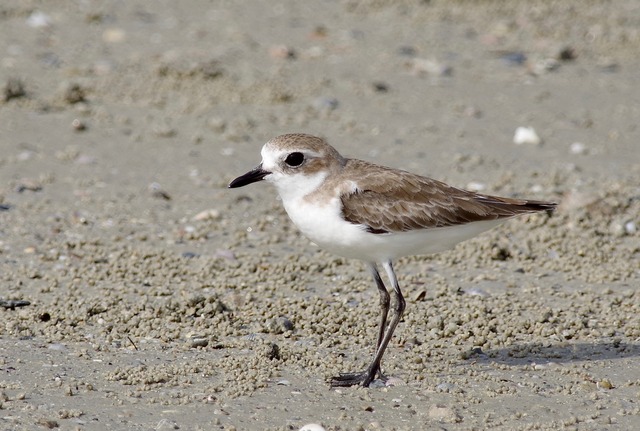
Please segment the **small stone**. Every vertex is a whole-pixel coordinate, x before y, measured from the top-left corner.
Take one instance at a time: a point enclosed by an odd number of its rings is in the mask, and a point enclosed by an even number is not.
[[[325,39],[328,35],[328,31],[326,27],[322,25],[317,25],[308,36],[312,39],[315,40]]]
[[[79,119],[74,119],[71,125],[73,130],[78,131],[83,131],[87,129],[87,126],[85,122]]]
[[[546,58],[535,62],[533,66],[531,67],[530,72],[536,75],[541,75],[553,71],[557,70],[560,66],[559,61],[554,58]]]
[[[51,26],[51,18],[46,14],[40,11],[35,11],[27,18],[26,22],[29,27],[36,28],[45,28]]]
[[[439,392],[450,393],[454,391],[455,389],[455,385],[451,383],[448,383],[444,382],[446,383],[441,383],[436,386],[436,390]]]
[[[486,189],[486,184],[485,184],[481,182],[472,181],[472,182],[467,183],[466,188],[467,190],[472,191],[478,192],[482,191]]]
[[[500,261],[504,261],[508,260],[512,256],[508,248],[502,246],[494,245],[491,250],[491,259],[494,260]]]
[[[216,209],[208,209],[200,212],[193,217],[194,222],[195,221],[216,220],[220,219],[220,211]]]
[[[428,416],[432,419],[440,422],[449,423],[455,423],[460,422],[462,418],[451,408],[440,404],[435,404],[429,409]]]
[[[375,92],[381,93],[385,93],[389,91],[389,85],[384,82],[378,81],[371,84]]]
[[[557,56],[557,59],[563,61],[571,61],[576,59],[577,57],[577,53],[575,49],[571,47],[563,47],[559,52]]]
[[[272,360],[280,360],[281,356],[280,355],[280,349],[278,345],[274,343],[267,343],[264,348],[264,355],[267,359]]]
[[[530,127],[518,127],[515,132],[513,140],[514,144],[519,145],[526,144],[537,145],[541,144],[542,140],[536,132],[534,128]]]
[[[412,296],[413,303],[414,302],[419,302],[423,301],[426,297],[426,290],[417,290]]]
[[[418,51],[415,47],[411,46],[400,46],[397,50],[398,55],[403,56],[410,57],[414,57],[416,56]]]
[[[325,428],[321,425],[313,423],[309,423],[311,424],[306,424],[302,426],[299,430],[300,431],[325,431]]]
[[[604,389],[609,390],[615,388],[609,379],[603,379],[595,384],[600,389]]]
[[[282,316],[275,318],[271,319],[267,324],[269,332],[276,334],[281,334],[287,331],[293,330],[294,326],[292,322],[287,318]]]
[[[628,222],[624,224],[624,229],[627,235],[631,235],[636,233],[637,231],[637,227],[635,222],[631,221]]]
[[[120,43],[126,40],[126,32],[124,29],[116,28],[110,28],[112,29],[107,29],[103,32],[102,37],[103,41],[109,43]]]
[[[319,97],[313,101],[313,107],[320,111],[332,111],[338,108],[339,102],[337,98],[327,97]]]
[[[619,237],[625,236],[627,234],[624,223],[618,220],[615,220],[610,223],[610,231],[614,236]]]
[[[200,347],[204,347],[208,346],[209,342],[208,338],[200,334],[195,333],[191,333],[187,335],[187,343],[190,347],[195,348]]]
[[[573,154],[577,154],[581,155],[587,153],[587,150],[586,145],[580,142],[575,142],[570,145],[570,152]]]
[[[463,292],[467,294],[473,296],[488,297],[489,295],[486,291],[478,287],[471,287]]]
[[[59,427],[59,423],[54,420],[40,419],[36,422],[36,424],[46,428],[51,429],[57,428]]]
[[[2,97],[1,101],[6,102],[12,99],[20,98],[26,96],[26,92],[25,87],[23,81],[17,78],[8,78],[2,92],[1,97]]]
[[[154,429],[157,431],[162,431],[175,430],[180,429],[180,428],[176,422],[168,419],[163,419],[158,422],[158,423]]]
[[[411,60],[409,66],[411,75],[422,76],[427,75],[440,77],[453,76],[453,67],[434,59],[423,59],[418,58]]]
[[[64,101],[69,104],[74,104],[86,101],[86,91],[80,84],[72,82],[63,82],[60,86],[59,91]]]
[[[235,261],[237,260],[235,254],[232,250],[226,249],[217,249],[215,253],[215,257],[220,257],[226,259],[230,261]]]
[[[174,137],[177,133],[176,129],[172,127],[167,124],[155,124],[157,125],[153,126],[152,131],[153,135],[157,137],[166,138]]]
[[[159,183],[155,182],[153,182],[148,187],[153,197],[166,200],[171,200],[171,196],[165,191]]]
[[[285,45],[276,45],[269,48],[269,54],[272,58],[277,59],[295,59],[296,55],[293,49]]]
[[[406,386],[406,382],[403,380],[399,378],[395,377],[388,377],[384,383],[384,387],[389,387]]]
[[[219,117],[212,117],[207,121],[207,125],[209,129],[217,133],[221,133],[224,132],[227,127],[227,124],[225,120]]]
[[[504,61],[507,65],[512,66],[521,66],[527,61],[527,57],[524,53],[515,51],[517,52],[508,52],[504,54],[500,57],[502,61]]]

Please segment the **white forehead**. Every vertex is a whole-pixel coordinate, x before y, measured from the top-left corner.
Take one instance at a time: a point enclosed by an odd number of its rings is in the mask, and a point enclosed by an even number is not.
[[[289,146],[284,147],[272,142],[267,142],[261,149],[262,164],[264,169],[271,170],[279,166],[286,156],[294,152],[299,152],[308,157],[321,157],[322,155],[318,152],[310,148],[302,146],[297,147]]]
[[[274,167],[278,166],[278,161],[281,160],[286,150],[282,149],[273,148],[273,146],[267,143],[261,148],[262,165],[264,169],[269,170],[273,170]]]

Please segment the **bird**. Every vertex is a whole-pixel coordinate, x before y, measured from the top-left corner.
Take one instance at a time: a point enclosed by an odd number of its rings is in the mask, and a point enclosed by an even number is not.
[[[373,359],[364,371],[341,373],[330,380],[330,387],[369,386],[376,377],[384,378],[381,367],[382,358],[406,308],[406,304],[392,262],[403,256],[429,254],[441,252],[496,226],[508,219],[523,214],[554,211],[557,203],[494,196],[461,189],[427,177],[357,159],[344,157],[323,138],[303,133],[291,133],[278,136],[268,141],[261,149],[261,164],[231,181],[228,188],[239,188],[262,180],[274,185],[289,217],[303,235],[323,249],[338,256],[364,261],[373,278],[379,294],[380,317]],[[380,275],[378,264],[382,266],[392,287],[389,291]]]

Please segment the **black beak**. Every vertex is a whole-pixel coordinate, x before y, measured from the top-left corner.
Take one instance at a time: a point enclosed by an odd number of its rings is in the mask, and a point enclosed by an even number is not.
[[[259,166],[248,172],[236,178],[229,183],[228,187],[231,188],[243,187],[249,184],[263,180],[265,176],[272,173],[262,169],[262,165]]]

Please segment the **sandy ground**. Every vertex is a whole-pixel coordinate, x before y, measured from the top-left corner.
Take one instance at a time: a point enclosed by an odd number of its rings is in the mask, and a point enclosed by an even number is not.
[[[123,430],[296,430],[308,423],[321,423],[327,430],[632,429],[640,428],[640,217],[640,87],[639,83],[640,5],[634,0],[612,2],[392,1],[253,2],[136,0],[124,2],[60,2],[14,1],[0,3],[0,317],[0,429]],[[402,259],[395,265],[409,305],[383,363],[389,382],[369,388],[330,389],[326,380],[341,371],[362,369],[371,356],[377,321],[377,293],[363,264],[324,254],[297,233],[266,183],[229,191],[226,183],[258,163],[260,146],[274,135],[297,131],[323,135],[344,154],[432,176],[458,186],[499,194],[559,201],[557,215],[522,217],[440,255]],[[515,145],[512,138],[518,126],[533,126],[543,143]]]

